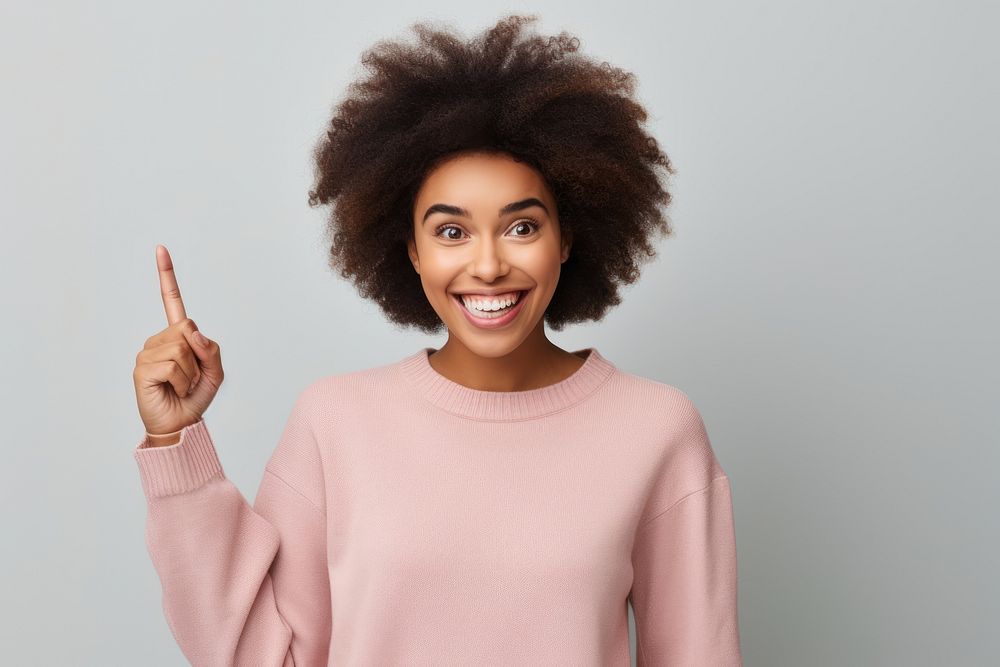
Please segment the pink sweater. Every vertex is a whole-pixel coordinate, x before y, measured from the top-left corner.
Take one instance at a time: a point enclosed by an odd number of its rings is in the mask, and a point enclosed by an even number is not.
[[[134,451],[148,507],[145,541],[162,586],[165,618],[184,655],[195,665],[543,665],[629,666],[628,599],[633,603],[639,666],[741,666],[738,628],[736,547],[729,480],[716,458],[698,410],[680,389],[620,370],[591,347],[574,352],[587,360],[571,377],[543,388],[512,392],[487,392],[459,385],[432,369],[427,348],[384,366],[318,379],[299,393],[251,506],[225,475],[204,419],[185,428],[176,445],[154,448],[144,438]]]

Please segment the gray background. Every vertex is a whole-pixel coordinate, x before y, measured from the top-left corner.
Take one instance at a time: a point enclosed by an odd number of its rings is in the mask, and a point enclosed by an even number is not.
[[[308,209],[309,153],[346,84],[358,74],[361,50],[423,18],[447,19],[470,37],[510,10],[538,12],[541,32],[569,31],[581,38],[583,52],[635,71],[653,130],[678,168],[671,213],[677,232],[605,321],[552,335],[567,350],[593,345],[620,368],[678,386],[698,404],[734,492],[742,643],[747,665],[981,665],[996,661],[1000,597],[997,574],[998,360],[996,183],[998,162],[996,4],[981,2],[666,2],[424,3],[412,13],[393,3],[4,2],[0,16],[2,107],[0,282],[3,301],[3,430],[0,654],[7,665],[185,664],[161,613],[159,584],[144,545],[145,506],[132,450],[142,435],[130,374],[144,339],[167,326],[157,287],[154,246],[163,242],[173,254],[188,313],[223,349],[227,380],[206,416],[228,475],[251,500],[297,391],[318,377],[389,363],[444,338],[397,330],[327,269],[321,234],[325,211]]]

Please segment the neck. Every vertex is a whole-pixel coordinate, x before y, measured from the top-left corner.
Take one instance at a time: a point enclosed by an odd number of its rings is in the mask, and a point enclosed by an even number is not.
[[[572,374],[568,374],[559,381],[528,390],[499,391],[481,390],[462,385],[444,376],[431,366],[430,357],[435,348],[425,347],[401,361],[394,368],[401,386],[407,385],[421,401],[431,404],[455,416],[481,421],[518,421],[542,418],[567,410],[583,402],[596,393],[616,375],[616,367],[600,355],[594,347],[580,349],[570,353],[585,361]]]
[[[544,329],[541,321],[537,330],[513,350],[502,349],[496,352],[485,348],[471,348],[450,332],[447,343],[427,358],[435,371],[455,382],[466,387],[486,391],[524,391],[552,384],[570,375],[585,362],[582,358],[558,347],[545,337]]]

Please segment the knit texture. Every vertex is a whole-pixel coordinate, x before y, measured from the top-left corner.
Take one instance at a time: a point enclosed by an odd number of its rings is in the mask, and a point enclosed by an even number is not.
[[[152,448],[144,436],[134,452],[147,504],[146,543],[162,587],[164,616],[182,652],[193,665],[317,666],[326,665],[564,665],[629,666],[628,600],[635,612],[638,666],[742,666],[738,628],[736,547],[729,480],[717,460],[698,409],[679,388],[619,370],[593,347],[573,352],[586,361],[565,380],[541,388],[511,392],[480,391],[453,382],[431,367],[426,347],[389,365],[317,379],[299,392],[251,506],[225,474],[204,418],[183,429],[176,445]]]

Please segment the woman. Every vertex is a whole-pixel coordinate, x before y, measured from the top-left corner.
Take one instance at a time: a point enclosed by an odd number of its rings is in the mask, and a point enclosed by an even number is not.
[[[434,332],[447,328],[447,342],[377,368],[320,378],[300,392],[251,507],[224,474],[203,416],[224,378],[219,345],[203,337],[185,311],[167,249],[156,248],[168,327],[148,340],[137,358],[134,381],[146,435],[134,451],[148,504],[147,544],[162,585],[165,616],[178,643],[192,664],[260,665],[630,664],[627,602],[635,609],[639,665],[739,665],[735,540],[729,482],[712,449],[700,413],[680,389],[619,370],[593,347],[567,352],[547,339],[544,327],[598,319],[619,300],[617,285],[636,281],[640,257],[652,257],[651,234],[671,231],[659,208],[670,201],[658,171],[673,172],[668,159],[641,127],[646,111],[632,99],[633,75],[577,56],[577,39],[523,34],[532,17],[511,16],[469,43],[417,23],[420,44],[381,42],[364,55],[372,76],[352,85],[315,152],[317,178],[310,205],[330,204],[331,263],[396,323]]]

